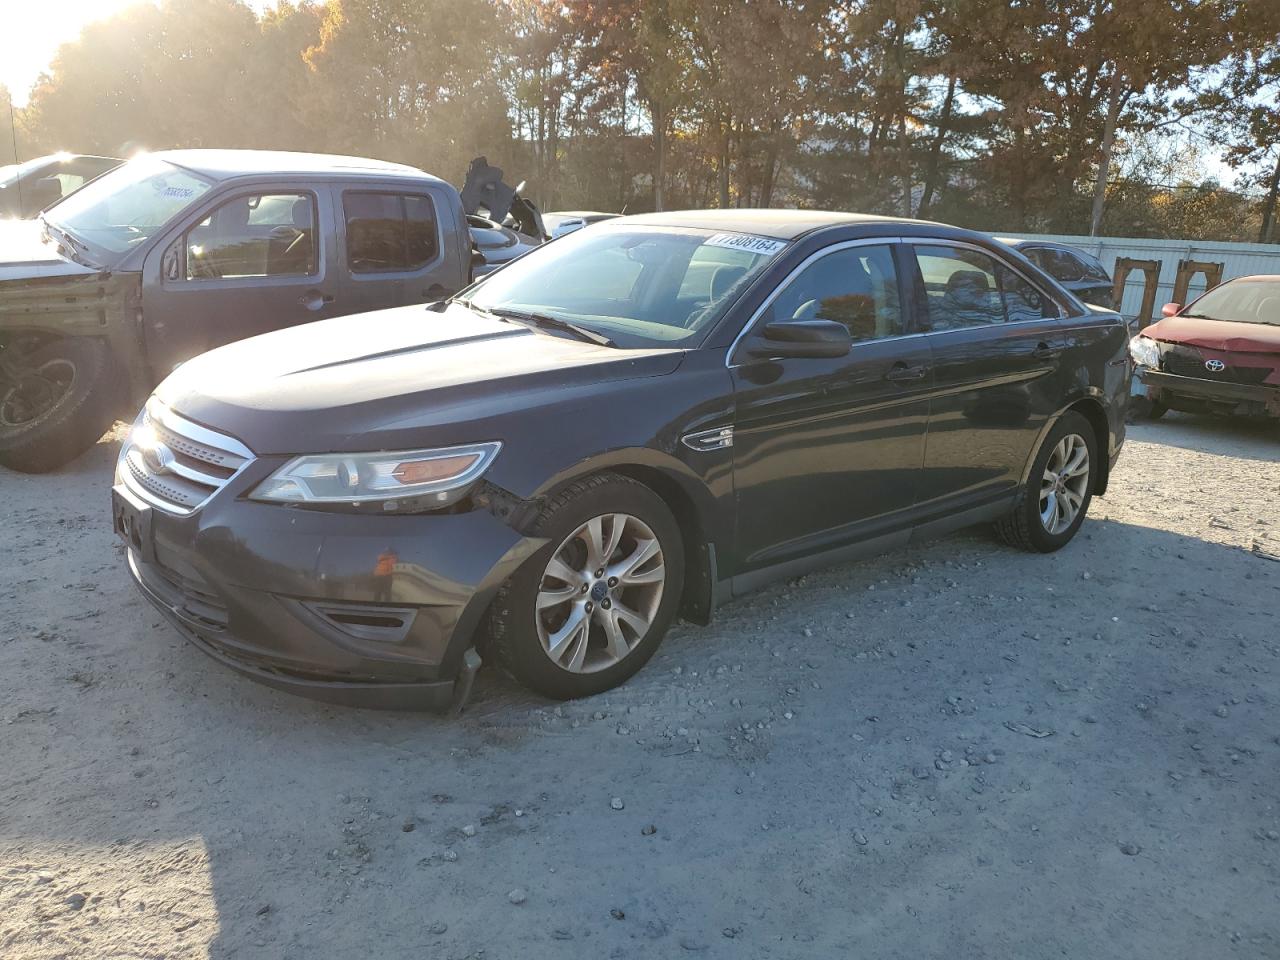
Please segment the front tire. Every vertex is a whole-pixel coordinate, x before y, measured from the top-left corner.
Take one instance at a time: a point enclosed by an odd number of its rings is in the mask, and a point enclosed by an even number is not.
[[[1054,552],[1070,542],[1083,522],[1092,498],[1099,461],[1098,441],[1091,423],[1079,413],[1068,411],[1062,415],[1045,438],[1035,458],[1026,484],[1015,509],[997,524],[997,531],[1008,544],[1032,552]]]
[[[117,387],[113,378],[111,354],[105,342],[92,338],[67,338],[48,343],[23,356],[22,365],[33,373],[20,384],[0,384],[0,464],[26,473],[43,473],[64,465],[92,446],[115,421]]]
[[[572,483],[548,504],[534,523],[533,533],[549,540],[499,591],[490,614],[491,653],[518,682],[548,697],[563,700],[593,695],[617,686],[635,674],[656,651],[678,610],[684,575],[684,547],[679,527],[665,502],[644,484],[616,474],[603,474]]]

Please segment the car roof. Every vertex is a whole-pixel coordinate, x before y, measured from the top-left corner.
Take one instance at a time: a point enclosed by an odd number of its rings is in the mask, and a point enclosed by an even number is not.
[[[898,223],[915,227],[925,225],[952,230],[956,229],[927,221],[853,213],[812,210],[782,209],[742,209],[686,210],[634,215],[612,221],[613,226],[630,224],[695,228],[752,234],[783,240],[790,240],[819,229],[846,225]]]
[[[620,214],[598,211],[549,211],[543,214],[544,216],[553,216],[577,218],[615,218],[621,216]]]
[[[183,149],[157,152],[151,155],[212,179],[221,180],[250,175],[269,174],[314,176],[359,174],[410,177],[420,179],[438,179],[417,168],[408,165],[366,158],[326,154],[240,149]]]

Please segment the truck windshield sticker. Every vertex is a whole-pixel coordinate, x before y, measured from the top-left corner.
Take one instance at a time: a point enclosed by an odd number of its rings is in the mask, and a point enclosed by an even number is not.
[[[763,256],[771,256],[786,246],[786,242],[774,239],[752,235],[728,233],[721,233],[712,236],[705,241],[705,245],[710,246],[723,247],[741,250]]]

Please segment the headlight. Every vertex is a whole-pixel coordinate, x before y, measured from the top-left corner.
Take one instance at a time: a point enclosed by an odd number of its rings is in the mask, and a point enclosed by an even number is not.
[[[312,455],[297,457],[276,471],[253,491],[251,499],[275,503],[356,505],[380,501],[383,510],[434,509],[452,504],[463,497],[468,487],[484,473],[502,448],[498,441],[456,447],[398,452]]]
[[[1154,368],[1159,368],[1160,356],[1156,341],[1143,335],[1138,335],[1129,340],[1129,352],[1134,361],[1139,365]]]

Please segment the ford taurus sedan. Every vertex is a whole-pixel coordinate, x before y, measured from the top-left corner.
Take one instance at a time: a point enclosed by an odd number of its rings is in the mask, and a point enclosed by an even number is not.
[[[985,236],[936,224],[821,212],[740,210],[642,215],[604,222],[536,250],[448,301],[320,322],[228,345],[184,364],[157,388],[123,446],[113,496],[115,526],[128,543],[128,566],[144,593],[200,649],[251,678],[312,696],[377,706],[444,708],[461,700],[482,657],[553,699],[591,695],[621,684],[651,657],[675,617],[707,623],[717,605],[773,579],[988,521],[1011,543],[1032,551],[1057,551],[1074,537],[1121,449],[1130,376],[1125,325],[1116,313],[1086,307],[1020,255]]]

